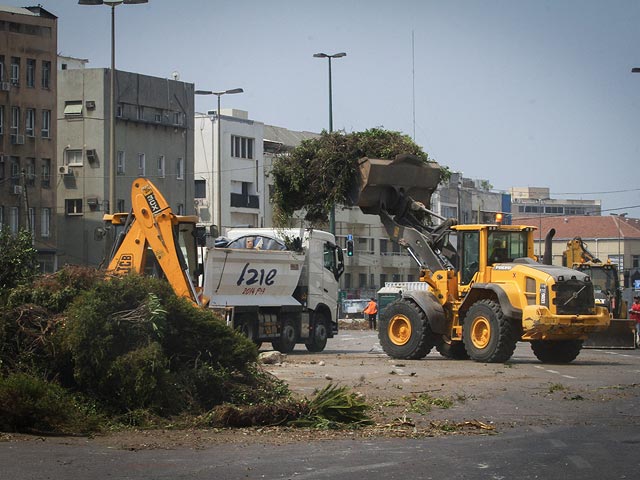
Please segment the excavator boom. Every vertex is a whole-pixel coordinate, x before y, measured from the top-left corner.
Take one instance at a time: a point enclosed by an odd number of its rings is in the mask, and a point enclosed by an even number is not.
[[[141,273],[160,268],[163,277],[170,283],[177,295],[188,298],[197,305],[203,305],[206,301],[193,283],[189,263],[195,271],[197,259],[195,232],[197,217],[187,217],[175,215],[164,197],[151,181],[145,178],[138,178],[132,184],[132,211],[126,217],[122,214],[105,215],[104,220],[115,225],[125,224],[114,245],[107,270],[116,274],[125,274],[133,271]]]

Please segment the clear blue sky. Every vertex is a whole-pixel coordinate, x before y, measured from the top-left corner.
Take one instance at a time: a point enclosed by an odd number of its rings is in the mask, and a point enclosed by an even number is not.
[[[499,191],[514,186],[548,186],[554,198],[602,199],[604,214],[625,212],[640,218],[640,74],[631,74],[631,67],[640,66],[640,2],[636,0],[398,0],[390,1],[368,0],[149,0],[148,4],[117,7],[117,68],[167,78],[176,70],[183,81],[194,83],[197,89],[220,90],[242,87],[246,93],[223,98],[223,106],[249,110],[250,118],[289,129],[319,131],[328,128],[328,61],[311,57],[315,52],[347,52],[347,57],[333,61],[333,96],[334,130],[358,131],[378,126],[410,134],[437,161],[472,178],[485,178]],[[110,66],[110,8],[79,6],[76,0],[37,0],[59,18],[59,53],[90,60],[89,68]],[[215,109],[214,97],[197,97],[196,110]],[[24,1],[0,0],[3,5],[26,6]]]

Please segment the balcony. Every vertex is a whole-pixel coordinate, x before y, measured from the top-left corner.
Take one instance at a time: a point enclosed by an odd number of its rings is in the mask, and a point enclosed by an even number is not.
[[[256,195],[249,195],[243,194],[231,193],[230,202],[230,207],[244,208],[259,209],[259,197]]]

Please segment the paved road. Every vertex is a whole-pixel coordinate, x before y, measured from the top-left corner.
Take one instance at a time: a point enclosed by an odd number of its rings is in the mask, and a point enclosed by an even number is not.
[[[290,444],[261,443],[209,445],[187,448],[130,450],[87,439],[35,439],[0,442],[0,480],[55,479],[300,479],[308,480],[346,478],[355,480],[472,479],[640,479],[640,350],[584,350],[577,361],[568,365],[550,366],[539,363],[526,344],[518,346],[512,361],[505,365],[445,360],[434,352],[422,361],[399,362],[389,359],[380,351],[375,333],[346,331],[331,341],[324,353],[311,355],[296,350],[283,365],[270,367],[280,377],[291,380],[292,386],[302,392],[328,379],[385,395],[395,392],[438,391],[438,396],[455,392],[467,399],[450,409],[431,412],[435,418],[476,419],[497,425],[497,435],[458,435],[417,439],[367,439],[307,441]]]

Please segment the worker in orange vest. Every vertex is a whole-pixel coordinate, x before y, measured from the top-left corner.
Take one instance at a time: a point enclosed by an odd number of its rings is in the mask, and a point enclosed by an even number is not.
[[[364,310],[364,314],[368,315],[369,323],[369,328],[376,330],[376,318],[378,310],[377,304],[375,299],[371,297],[370,301]]]

